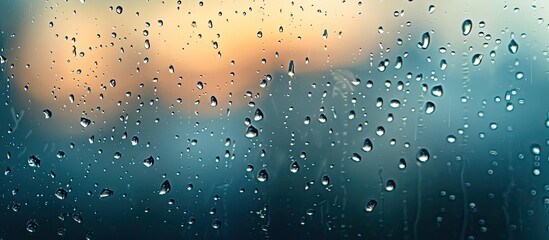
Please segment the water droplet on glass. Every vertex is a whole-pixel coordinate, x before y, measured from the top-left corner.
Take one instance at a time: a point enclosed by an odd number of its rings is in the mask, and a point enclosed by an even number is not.
[[[422,36],[421,40],[422,41],[418,42],[418,47],[422,49],[427,49],[429,47],[430,41],[430,36],[429,32],[425,32]]]
[[[321,184],[324,186],[326,186],[330,184],[330,177],[328,175],[324,175],[323,177],[322,175]]]
[[[34,155],[30,155],[28,159],[28,165],[31,167],[40,167],[41,161],[39,158]]]
[[[91,120],[87,119],[88,118],[81,117],[80,121],[80,125],[83,127],[87,127],[90,123],[91,125]]]
[[[472,63],[474,66],[478,66],[482,61],[483,57],[483,54],[475,54],[472,59]]]
[[[429,101],[429,102],[426,103],[425,108],[425,113],[427,114],[431,114],[435,111],[435,107],[436,108],[434,103]]]
[[[123,12],[123,8],[121,6],[117,6],[116,9],[116,13],[121,14]]]
[[[262,120],[264,116],[262,111],[258,108],[259,109],[256,109],[254,116],[254,121],[260,121]]]
[[[67,191],[61,188],[60,188],[58,189],[57,189],[55,193],[55,197],[56,197],[61,200],[64,200],[67,196],[68,195]]]
[[[462,24],[462,28],[461,26],[462,32],[462,33],[465,37],[466,36],[471,32],[472,28],[472,21],[469,19],[465,20]]]
[[[221,227],[222,223],[220,220],[216,219],[212,221],[212,227],[215,229],[217,229]]]
[[[245,136],[248,138],[254,138],[258,136],[258,132],[257,128],[253,127],[255,126],[249,125],[246,130]]]
[[[211,96],[210,101],[211,99],[210,106],[214,107],[217,106],[218,103],[216,98],[215,96]]]
[[[430,156],[430,155],[427,149],[423,148],[419,150],[416,155],[416,159],[420,162],[425,162],[429,160]]]
[[[45,119],[48,119],[52,117],[52,112],[48,109],[44,109],[43,112],[45,116]]]
[[[171,184],[170,184],[169,180],[165,180],[161,185],[160,187],[159,194],[159,195],[163,195],[169,192],[170,192],[171,188]]]
[[[292,173],[297,173],[299,171],[300,167],[297,161],[294,161],[291,163],[290,170]]]
[[[399,161],[399,169],[405,169],[407,165],[407,164],[404,158],[401,158]]]
[[[114,193],[115,192],[107,188],[104,188],[99,195],[100,198],[106,198],[112,196]]]
[[[365,207],[365,211],[368,212],[372,212],[375,208],[377,205],[377,201],[374,199],[372,199],[368,201]]]
[[[288,74],[291,78],[292,77],[295,75],[295,70],[294,61],[292,60],[290,60],[288,70]]]
[[[366,152],[371,152],[369,151],[373,150],[373,145],[372,141],[368,138],[366,138],[363,145],[362,150]]]
[[[435,85],[437,86],[433,86],[431,90],[431,93],[433,96],[440,97],[443,95],[443,89],[442,85]]]
[[[518,50],[519,46],[518,45],[514,39],[512,39],[509,44],[508,47],[509,52],[513,54],[515,54]]]
[[[385,188],[385,190],[389,192],[393,191],[396,187],[396,182],[393,180],[391,179],[387,181]]]
[[[27,221],[26,225],[26,229],[27,231],[32,233],[37,231],[39,226],[35,221],[36,220],[31,220]]]
[[[153,156],[149,156],[149,157],[144,159],[143,162],[143,163],[146,167],[150,167],[154,165],[154,158]]]
[[[352,160],[356,162],[360,162],[361,160],[361,156],[359,154],[355,153],[353,153],[353,155],[351,157]]]
[[[541,151],[541,146],[538,144],[532,144],[531,146],[531,150],[532,154],[536,155],[540,155]]]
[[[263,182],[267,181],[269,176],[268,175],[267,170],[265,169],[263,169],[258,172],[257,177],[258,181]]]

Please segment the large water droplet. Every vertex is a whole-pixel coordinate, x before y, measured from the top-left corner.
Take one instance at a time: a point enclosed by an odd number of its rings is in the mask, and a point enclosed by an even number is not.
[[[28,159],[28,165],[31,167],[40,167],[41,161],[39,158],[34,155],[30,155]]]
[[[470,19],[466,19],[462,24],[461,30],[462,28],[462,33],[465,37],[466,36],[471,32],[472,28],[472,21]]]
[[[161,185],[159,192],[159,195],[163,195],[169,192],[170,192],[171,188],[171,184],[170,184],[169,180],[165,180]]]
[[[429,101],[429,102],[426,103],[425,108],[425,113],[427,114],[431,114],[435,111],[436,107],[434,103]]]
[[[36,220],[31,220],[27,221],[26,225],[26,229],[27,231],[32,233],[37,231],[39,226],[35,221]]]
[[[143,163],[146,167],[150,167],[154,165],[154,158],[153,156],[149,156],[149,157],[144,159],[143,162]]]
[[[267,170],[265,169],[263,169],[258,172],[257,177],[258,181],[263,182],[267,181],[269,176],[268,175]]]
[[[416,159],[420,162],[425,162],[429,160],[430,156],[430,155],[427,149],[423,148],[419,150],[416,155]]]
[[[254,116],[254,121],[260,121],[262,120],[264,116],[262,111],[258,108],[259,109],[256,109]]]
[[[396,187],[396,182],[393,180],[391,179],[387,181],[385,188],[385,190],[389,192],[393,191]]]
[[[422,36],[421,40],[422,41],[418,42],[418,47],[422,49],[427,49],[429,47],[430,43],[430,36],[429,32],[425,32]]]
[[[292,60],[290,60],[288,70],[288,75],[291,77],[295,76],[295,70],[294,61]]]
[[[508,47],[509,52],[513,54],[515,54],[518,50],[519,47],[517,43],[514,39],[512,39],[509,44]]]
[[[111,196],[114,195],[114,191],[111,190],[107,188],[104,188],[99,195],[100,198],[106,198]]]
[[[483,57],[483,54],[475,54],[472,59],[472,63],[474,66],[478,66],[482,61]]]
[[[373,150],[373,145],[372,141],[368,138],[366,138],[363,145],[362,150],[366,152],[371,152],[369,151]]]
[[[443,95],[443,89],[442,85],[435,85],[437,86],[433,86],[431,90],[431,93],[433,96],[440,97]]]
[[[365,207],[365,211],[368,212],[372,212],[375,208],[377,205],[377,201],[374,199],[372,199],[368,201]]]
[[[245,136],[248,138],[254,138],[258,136],[258,132],[257,128],[253,127],[255,126],[249,125],[246,130]]]
[[[48,119],[52,117],[52,112],[48,109],[44,109],[43,111],[45,119]]]
[[[87,119],[88,118],[81,117],[80,121],[80,125],[83,127],[87,127],[90,123],[91,125],[91,120]]]
[[[60,188],[56,190],[55,195],[58,199],[63,200],[67,197],[68,194],[67,191],[61,188]]]
[[[300,167],[297,161],[294,161],[291,163],[290,170],[292,173],[297,173],[300,169]]]

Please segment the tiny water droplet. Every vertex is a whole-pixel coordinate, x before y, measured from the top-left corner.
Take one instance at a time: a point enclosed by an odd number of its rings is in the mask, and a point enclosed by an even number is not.
[[[99,195],[100,198],[106,198],[114,195],[114,191],[111,190],[107,188],[104,188]]]

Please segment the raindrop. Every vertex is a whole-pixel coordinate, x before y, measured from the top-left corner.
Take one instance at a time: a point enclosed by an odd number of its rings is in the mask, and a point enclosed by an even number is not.
[[[472,64],[475,66],[477,66],[482,62],[483,54],[475,54],[472,59]]]
[[[462,32],[462,33],[465,37],[466,36],[471,32],[472,28],[472,21],[469,19],[465,20],[462,24],[462,28],[461,26]]]
[[[436,85],[431,88],[431,93],[433,96],[440,97],[443,95],[443,89],[442,85]]]
[[[143,162],[143,163],[146,167],[150,167],[154,165],[154,158],[153,156],[149,156],[149,157],[144,159]]]
[[[430,36],[429,32],[425,32],[422,36],[421,42],[418,42],[418,47],[422,49],[427,49],[429,47],[430,41]]]
[[[90,123],[91,125],[91,120],[87,119],[88,118],[81,117],[80,121],[80,125],[83,127],[87,127]]]
[[[264,116],[262,111],[258,108],[259,109],[256,109],[254,116],[254,121],[260,121],[262,120]]]
[[[115,192],[107,188],[104,188],[99,195],[100,198],[106,198],[112,196],[114,193]]]
[[[396,187],[396,182],[393,180],[391,179],[387,181],[385,188],[385,190],[389,192],[393,191]]]
[[[509,52],[513,54],[515,54],[518,50],[519,46],[518,45],[514,39],[512,39],[509,44],[508,47]]]
[[[257,33],[257,37],[260,38],[262,38],[263,34],[262,31],[258,31]]]
[[[401,158],[399,161],[399,169],[405,169],[407,165],[407,164],[404,158]]]
[[[27,231],[32,233],[37,231],[39,226],[35,221],[36,220],[31,220],[27,221],[26,225],[26,229]]]
[[[292,77],[295,75],[295,70],[294,61],[292,60],[290,60],[288,70],[288,74],[291,78]]]
[[[294,161],[291,163],[290,170],[292,173],[297,173],[300,169],[300,167],[297,161]]]
[[[267,171],[265,170],[267,169],[263,169],[258,172],[257,177],[258,181],[263,182],[267,181],[269,176],[268,175]]]
[[[364,141],[364,143],[362,149],[365,152],[371,152],[369,151],[373,150],[373,145],[372,141],[368,138],[367,137]]]
[[[212,221],[212,227],[215,229],[217,229],[221,227],[222,223],[219,219],[216,219]]]
[[[211,100],[210,106],[214,107],[217,106],[218,103],[216,98],[215,96],[211,96],[210,100]]]
[[[253,127],[255,126],[249,125],[246,130],[245,136],[248,138],[254,138],[258,136],[258,132],[257,128]]]
[[[372,199],[368,201],[365,207],[365,211],[368,212],[372,212],[377,205],[377,201],[374,199]]]
[[[351,157],[352,160],[356,162],[360,162],[361,160],[361,156],[359,154],[355,153],[353,153],[353,155]]]
[[[425,113],[427,114],[431,114],[435,111],[435,107],[436,108],[434,103],[429,101],[428,101],[425,106]]]
[[[319,182],[324,186],[328,186],[330,183],[330,177],[328,175],[324,175],[323,177],[322,175],[322,180]]]
[[[540,155],[541,151],[541,146],[538,144],[532,144],[531,146],[531,150],[532,154],[536,155]]]
[[[44,116],[45,114],[45,119],[48,119],[52,117],[52,113],[49,109],[45,109],[44,111],[43,109]]]
[[[123,8],[121,6],[117,6],[116,9],[116,13],[121,14],[123,12]]]
[[[429,160],[430,156],[430,155],[427,149],[423,148],[419,150],[416,155],[416,159],[420,162],[425,162]]]
[[[110,82],[109,81],[111,87],[115,87],[116,85],[116,80],[115,79],[111,79]]]
[[[63,200],[67,197],[68,194],[67,191],[61,188],[60,188],[56,190],[55,195],[58,199]]]
[[[41,161],[39,158],[34,155],[30,155],[28,159],[28,165],[31,167],[40,167]]]
[[[169,192],[170,192],[171,188],[171,184],[170,184],[169,180],[165,180],[161,185],[160,187],[159,194],[159,195],[163,195]]]

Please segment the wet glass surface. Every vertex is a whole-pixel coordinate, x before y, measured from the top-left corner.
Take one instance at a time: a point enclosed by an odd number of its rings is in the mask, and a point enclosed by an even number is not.
[[[465,239],[549,239],[549,154],[549,93],[549,30],[547,2],[539,1],[249,1],[47,1],[1,1],[0,42],[1,155],[0,234],[1,239]]]

